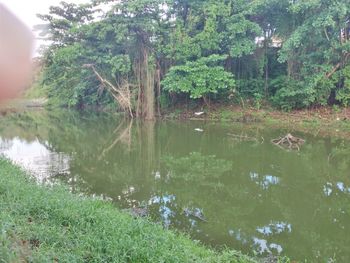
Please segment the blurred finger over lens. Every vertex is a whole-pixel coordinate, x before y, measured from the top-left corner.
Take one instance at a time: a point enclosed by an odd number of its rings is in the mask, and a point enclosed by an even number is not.
[[[31,74],[32,68],[31,64],[33,44],[33,36],[30,30],[14,15],[3,5],[0,2],[0,100],[9,99],[18,95],[25,88],[30,84]]]

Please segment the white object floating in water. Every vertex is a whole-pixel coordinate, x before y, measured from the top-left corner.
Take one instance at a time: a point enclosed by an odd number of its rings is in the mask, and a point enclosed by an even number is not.
[[[157,180],[161,179],[161,175],[159,171],[158,170],[155,174],[155,179]]]
[[[200,116],[204,114],[204,112],[196,112],[194,113],[196,116]]]
[[[200,128],[196,128],[195,131],[200,132],[204,132],[204,130]]]

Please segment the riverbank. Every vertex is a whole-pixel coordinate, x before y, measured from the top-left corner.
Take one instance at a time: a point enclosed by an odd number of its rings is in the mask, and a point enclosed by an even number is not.
[[[311,109],[297,110],[287,112],[276,110],[270,107],[266,107],[259,109],[250,106],[243,108],[236,105],[213,105],[209,108],[194,107],[189,109],[185,106],[176,108],[164,114],[164,119],[192,120],[213,121],[217,121],[225,123],[241,123],[260,126],[285,129],[291,132],[297,131],[307,133],[315,136],[344,138],[345,139],[350,139],[350,108],[327,107],[323,107]]]
[[[26,98],[22,99],[16,99],[5,102],[1,102],[0,105],[0,115],[4,116],[10,113],[22,112],[23,111],[30,109],[41,109],[47,106],[48,99],[44,98],[24,99]]]
[[[229,250],[218,252],[205,247],[181,234],[166,230],[160,226],[143,219],[135,219],[118,211],[111,203],[71,194],[62,187],[47,187],[39,186],[29,179],[24,172],[7,161],[0,159],[0,221],[1,225],[0,244],[0,262],[209,262],[229,262],[242,263],[255,262],[254,260],[235,251]]]
[[[290,132],[303,132],[314,136],[331,137],[350,139],[350,108],[330,107],[322,107],[310,109],[296,110],[288,112],[277,110],[267,105],[260,108],[249,106],[242,107],[234,104],[230,105],[214,104],[209,107],[201,105],[192,105],[192,107],[185,105],[178,105],[173,108],[169,108],[163,112],[161,117],[157,119],[168,120],[189,120],[212,121],[227,123],[236,123],[263,126],[273,128],[287,129]],[[36,109],[42,109],[48,106],[48,100],[44,98],[39,98],[35,99],[17,99],[0,105],[0,114],[3,116],[8,114],[21,112]],[[111,113],[115,113],[115,109],[108,108],[93,108],[85,107],[84,111],[99,111]]]

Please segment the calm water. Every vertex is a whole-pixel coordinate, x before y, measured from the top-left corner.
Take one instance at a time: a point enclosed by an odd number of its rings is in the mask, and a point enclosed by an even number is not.
[[[67,183],[73,192],[81,192],[111,200],[121,209],[147,204],[153,220],[169,228],[177,228],[214,247],[228,246],[251,254],[256,253],[262,256],[273,254],[287,255],[294,260],[308,259],[312,262],[350,262],[350,143],[341,139],[321,138],[295,133],[307,140],[300,152],[287,152],[271,144],[270,140],[290,131],[264,129],[260,127],[204,122],[183,122],[131,123],[109,115],[68,112],[54,113],[39,111],[10,116],[0,119],[0,152],[28,170],[42,183]],[[185,213],[184,210],[202,213],[207,222]]]

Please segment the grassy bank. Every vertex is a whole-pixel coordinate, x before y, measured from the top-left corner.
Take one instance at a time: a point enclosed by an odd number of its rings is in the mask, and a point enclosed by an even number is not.
[[[120,212],[111,204],[105,202],[71,194],[62,187],[49,188],[36,185],[21,170],[5,160],[0,159],[0,262],[234,262],[241,263],[255,261],[235,251],[228,251],[216,252],[192,241],[183,235],[165,230],[160,226],[141,219],[134,219]]]

